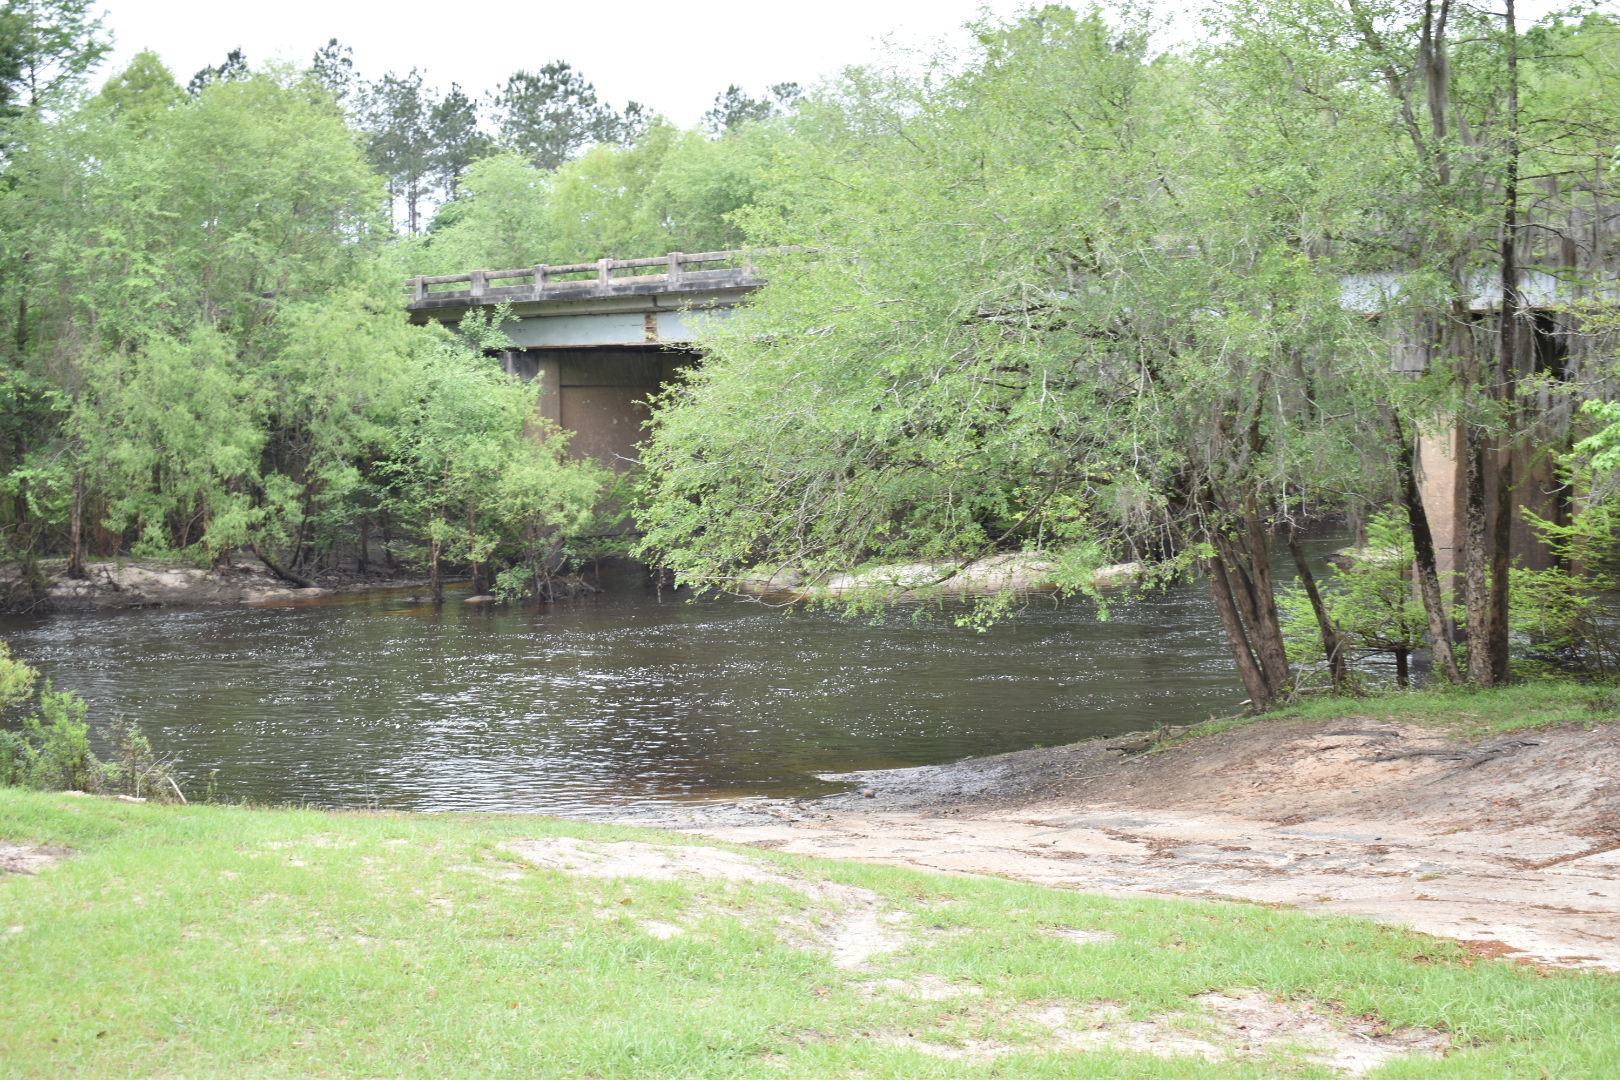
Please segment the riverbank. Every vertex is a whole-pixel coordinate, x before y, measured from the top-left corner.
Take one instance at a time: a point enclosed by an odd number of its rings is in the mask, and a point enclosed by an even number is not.
[[[0,591],[6,611],[22,614],[43,614],[53,612],[92,612],[157,607],[213,607],[293,605],[330,598],[341,593],[390,588],[426,591],[429,582],[423,576],[379,571],[368,573],[345,571],[321,574],[307,586],[292,584],[246,554],[231,564],[208,569],[170,561],[129,559],[99,560],[87,563],[85,578],[69,578],[64,560],[46,560],[38,565],[44,581],[34,588],[23,581],[15,564],[0,568]]]
[[[349,814],[149,805],[0,789],[0,862],[22,872],[0,875],[0,1073],[19,1076],[275,1076],[784,1077],[1145,1077],[1196,1080],[1353,1076],[1384,1071],[1406,1078],[1551,1075],[1567,1080],[1612,1076],[1620,1066],[1620,985],[1611,975],[1536,970],[1379,924],[1254,905],[1099,896],[990,878],[939,875],[710,844],[665,833],[516,816]]]
[[[813,802],[766,802],[661,815],[659,824],[718,839],[807,855],[868,860],[954,872],[993,874],[1067,888],[1116,894],[1218,897],[1379,918],[1466,942],[1473,948],[1542,962],[1620,970],[1620,700],[1614,691],[1563,683],[1515,687],[1486,694],[1429,694],[1315,703],[1294,713],[1021,752],[933,767],[847,775],[858,791]]]

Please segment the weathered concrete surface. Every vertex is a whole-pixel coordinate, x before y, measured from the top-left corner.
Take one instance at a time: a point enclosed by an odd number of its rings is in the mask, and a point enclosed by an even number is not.
[[[849,776],[861,790],[821,802],[748,804],[668,815],[661,824],[715,838],[812,855],[894,863],[950,872],[985,873],[1098,892],[1228,898],[1380,918],[1538,962],[1620,968],[1620,728],[1613,724],[1461,742],[1413,725],[1352,721],[1258,725],[1148,753],[1134,753],[1148,738],[1104,740],[921,769]]]

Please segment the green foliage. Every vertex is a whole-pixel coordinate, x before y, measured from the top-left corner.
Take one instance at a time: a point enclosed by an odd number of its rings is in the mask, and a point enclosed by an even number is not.
[[[0,640],[0,723],[0,784],[44,790],[76,790],[130,794],[140,797],[150,794],[162,800],[180,796],[170,761],[158,758],[137,725],[119,716],[102,733],[117,755],[113,762],[100,761],[90,747],[89,705],[75,692],[55,690],[47,679],[41,684],[38,671],[13,656],[8,644]]]
[[[41,684],[36,670],[13,657],[7,644],[0,642],[0,706],[16,726],[0,727],[0,785],[14,785],[42,789],[100,789],[105,774],[89,747],[88,705],[73,692],[55,690],[47,680]]]
[[[469,267],[512,268],[540,263],[567,264],[607,257],[638,257],[649,253],[722,250],[740,245],[746,238],[733,216],[762,196],[767,166],[783,136],[778,129],[757,125],[732,138],[715,141],[657,120],[631,146],[600,145],[553,170],[536,167],[516,154],[495,155],[472,164],[460,181],[457,198],[440,210],[426,243],[409,255],[413,270],[429,274],[461,272]]]
[[[352,47],[343,45],[335,38],[330,38],[326,44],[317,49],[312,58],[308,73],[314,82],[324,89],[334,103],[342,108],[348,106],[357,88],[357,78],[354,64]]]
[[[53,106],[75,86],[111,47],[92,0],[5,0],[0,5],[0,117]]]
[[[1589,675],[1608,675],[1620,668],[1620,631],[1613,602],[1620,587],[1620,506],[1605,498],[1587,503],[1565,523],[1556,523],[1527,511],[1526,518],[1558,561],[1551,569],[1537,571],[1513,567],[1513,602],[1509,609],[1511,632],[1523,647],[1515,665],[1526,675],[1574,671]]]
[[[210,66],[206,65],[193,74],[186,86],[187,92],[193,96],[200,95],[203,90],[214,83],[237,80],[248,77],[250,69],[245,53],[241,47],[235,47],[230,50],[223,61],[218,65]]]
[[[803,91],[796,82],[785,82],[771,85],[765,95],[755,99],[734,83],[717,94],[711,107],[703,117],[703,125],[713,135],[720,136],[732,133],[744,125],[764,122],[780,115],[802,96]]]
[[[711,329],[706,365],[661,400],[647,454],[646,553],[697,585],[723,585],[753,567],[793,568],[814,582],[867,565],[958,562],[995,552],[1040,551],[1057,556],[1060,587],[1084,592],[1099,562],[1145,559],[1172,570],[1231,534],[1243,513],[1269,518],[1330,505],[1369,468],[1366,403],[1381,373],[1376,338],[1340,308],[1336,267],[1305,254],[1299,218],[1238,192],[1230,164],[1245,132],[1214,124],[1183,63],[1150,56],[1146,26],[1050,8],[1011,22],[982,24],[977,55],[918,77],[862,70],[798,107],[795,139],[780,148],[763,203],[740,214],[756,244],[810,249],[767,260],[769,284],[749,310]],[[1313,178],[1294,174],[1277,200],[1309,198]]]
[[[404,359],[404,372],[414,395],[392,419],[377,468],[382,505],[420,527],[422,559],[432,570],[437,588],[441,563],[501,564],[522,568],[539,589],[538,575],[548,570],[548,555],[571,534],[589,531],[608,472],[597,464],[568,458],[565,434],[535,416],[539,382],[522,383],[462,341],[443,332],[422,340]],[[506,313],[499,311],[486,320],[473,317],[463,332],[489,341]]]
[[[12,368],[0,374],[0,456],[0,540],[13,557],[27,557],[63,536],[71,514],[116,536],[119,548],[143,555],[179,555],[206,566],[243,547],[298,572],[355,540],[366,523],[386,515],[394,535],[443,533],[451,501],[478,519],[477,541],[439,539],[459,559],[517,558],[524,531],[548,535],[589,515],[537,496],[531,506],[557,509],[560,521],[517,521],[521,508],[505,489],[531,447],[533,393],[513,387],[476,345],[406,322],[400,309],[399,266],[388,248],[383,193],[359,139],[312,76],[282,69],[231,72],[185,96],[149,55],[75,112],[27,122],[28,153],[12,165],[0,196],[0,255],[6,342],[17,342]],[[464,424],[460,442],[438,450],[467,459],[404,476],[399,463],[426,455],[407,435],[421,430],[423,387],[434,388],[445,425]],[[543,454],[560,475],[574,467]]]
[[[38,677],[38,671],[13,656],[8,642],[0,641],[0,714],[26,702],[32,698]]]
[[[622,127],[621,116],[597,98],[594,86],[567,63],[559,60],[546,63],[535,71],[519,70],[509,77],[491,98],[501,146],[542,170],[555,170],[584,147],[596,143],[618,141]],[[641,108],[632,102],[627,111],[634,118],[640,116]]]
[[[378,171],[389,179],[391,195],[404,204],[406,230],[414,235],[419,229],[420,204],[430,189],[436,147],[432,117],[436,105],[419,69],[414,68],[406,75],[387,74],[366,89],[364,108],[370,156]]]
[[[1513,669],[1518,678],[1572,673],[1606,677],[1620,665],[1620,638],[1615,633],[1613,605],[1615,560],[1620,545],[1609,508],[1595,508],[1562,526],[1528,515],[1563,565],[1541,570],[1513,566],[1509,619]],[[1366,545],[1351,554],[1352,566],[1337,570],[1322,584],[1322,598],[1350,663],[1380,654],[1395,658],[1398,686],[1407,686],[1406,661],[1426,640],[1426,619],[1411,578],[1413,553],[1410,535],[1396,513],[1378,513],[1369,518]],[[1304,664],[1324,661],[1317,621],[1302,587],[1286,587],[1278,591],[1291,658]]]
[[[123,71],[109,79],[96,96],[96,101],[122,121],[137,127],[144,127],[163,113],[181,104],[185,97],[185,93],[158,55],[149,49],[137,54]]]
[[[1351,566],[1335,572],[1321,587],[1322,601],[1338,634],[1347,663],[1354,663],[1378,654],[1394,658],[1397,684],[1405,688],[1409,680],[1408,660],[1413,652],[1422,647],[1427,627],[1426,616],[1410,575],[1414,557],[1411,537],[1403,515],[1388,512],[1372,515],[1367,524],[1365,545],[1350,554]],[[1325,661],[1318,623],[1303,586],[1280,588],[1278,602],[1284,613],[1284,628],[1291,658],[1303,663]]]

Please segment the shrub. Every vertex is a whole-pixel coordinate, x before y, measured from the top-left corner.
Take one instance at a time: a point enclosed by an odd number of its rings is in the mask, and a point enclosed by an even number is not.
[[[0,784],[44,790],[80,790],[184,800],[172,770],[172,761],[158,758],[135,724],[120,716],[99,732],[111,747],[117,760],[103,763],[91,750],[89,704],[73,691],[58,691],[46,679],[41,690],[38,671],[14,657],[6,643],[0,640],[0,715],[14,714],[16,726],[0,728]]]

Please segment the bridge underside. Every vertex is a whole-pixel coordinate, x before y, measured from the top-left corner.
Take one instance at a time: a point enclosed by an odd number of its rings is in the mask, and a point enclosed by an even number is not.
[[[698,360],[696,351],[688,347],[649,343],[592,348],[520,348],[503,351],[502,360],[508,371],[526,379],[540,378],[542,388],[538,409],[540,415],[573,433],[569,448],[573,457],[594,459],[623,472],[637,461],[636,445],[641,441],[650,411],[647,401],[656,391]]]

